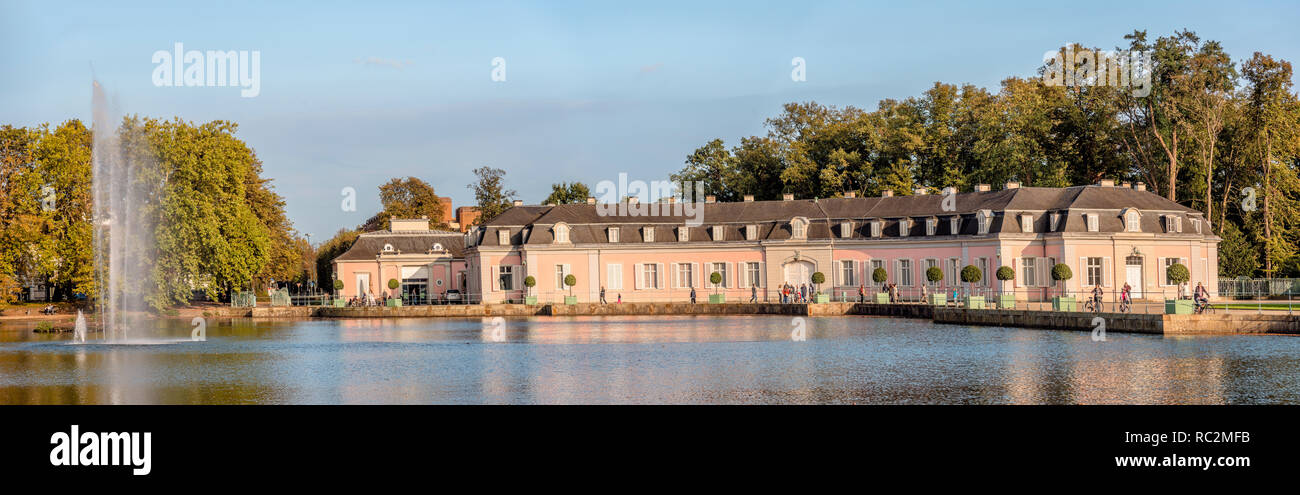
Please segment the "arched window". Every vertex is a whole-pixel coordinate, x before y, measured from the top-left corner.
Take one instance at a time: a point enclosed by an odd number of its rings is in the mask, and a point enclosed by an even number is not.
[[[553,229],[554,235],[554,243],[566,243],[570,242],[569,237],[569,227],[563,223],[556,223]]]
[[[790,221],[791,229],[791,235],[793,239],[806,239],[807,233],[808,220],[803,217],[795,217]]]
[[[1140,212],[1133,208],[1128,208],[1123,214],[1125,225],[1125,232],[1141,232],[1141,228],[1140,221],[1141,217]]]

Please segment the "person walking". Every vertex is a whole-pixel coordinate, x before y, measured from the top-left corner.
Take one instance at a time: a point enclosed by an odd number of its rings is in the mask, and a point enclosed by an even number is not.
[[[865,301],[865,286],[861,284],[860,284],[858,292],[859,299],[858,303],[864,303]]]
[[[800,288],[800,303],[806,302],[807,298],[807,284],[801,283]]]
[[[757,294],[756,285],[751,284],[751,297],[749,301],[751,303],[756,303],[757,299]]]
[[[605,287],[601,286],[599,292],[599,298],[600,304],[607,304]]]
[[[696,303],[696,292],[694,287],[691,287],[689,293],[690,301],[691,305]]]

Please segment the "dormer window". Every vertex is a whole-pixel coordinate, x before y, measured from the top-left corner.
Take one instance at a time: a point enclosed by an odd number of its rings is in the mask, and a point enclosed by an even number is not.
[[[1130,208],[1124,213],[1125,229],[1126,232],[1141,232],[1140,219],[1140,214],[1134,209]]]
[[[1165,225],[1165,231],[1169,233],[1181,233],[1181,217],[1174,215],[1164,215]]]
[[[681,242],[688,242],[690,237],[689,234],[689,228],[684,226],[680,226],[682,227],[677,227],[678,239]]]
[[[1189,220],[1192,226],[1193,231],[1198,234],[1202,233],[1200,220],[1194,218]]]
[[[509,239],[510,235],[509,230],[498,230],[498,241],[499,245],[509,245],[510,241]]]
[[[439,243],[435,243],[430,247],[430,252],[440,252],[444,251],[444,250],[443,246]]]
[[[850,221],[843,221],[840,225],[840,232],[842,238],[848,238],[852,237],[853,231],[853,223]]]
[[[988,234],[991,228],[992,211],[988,210],[981,210],[977,213],[978,233],[981,235]]]
[[[931,236],[935,235],[937,228],[937,220],[934,218],[927,218],[925,226],[926,230],[926,235]]]
[[[655,232],[654,227],[650,226],[642,227],[643,242],[654,242],[655,238],[654,234]]]
[[[950,235],[956,235],[960,233],[960,216],[955,216],[950,219]]]
[[[876,220],[871,223],[871,237],[881,237],[883,228],[883,221],[880,220]]]
[[[554,226],[554,243],[570,243],[569,234],[569,228],[567,224],[559,223]]]
[[[1021,214],[1020,217],[1021,229],[1022,227],[1022,233],[1033,233],[1033,215],[1029,214]]]
[[[723,226],[712,226],[712,236],[714,241],[725,241],[725,234]]]
[[[793,239],[805,239],[807,234],[807,229],[808,221],[802,217],[796,217],[790,221],[792,236]]]
[[[757,225],[748,225],[745,227],[746,235],[746,240],[757,240],[758,230]]]
[[[911,219],[907,218],[899,219],[899,233],[900,237],[905,237],[910,234],[911,224]]]
[[[392,253],[395,251],[394,247],[390,244],[385,244],[383,247],[383,252],[388,253]]]
[[[1099,232],[1099,215],[1095,213],[1088,213],[1090,214],[1085,214],[1087,229],[1090,232]]]
[[[1049,218],[1050,222],[1049,232],[1054,232],[1058,230],[1059,221],[1061,216],[1060,213],[1051,213]]]
[[[607,229],[607,238],[609,243],[615,243],[619,242],[619,238],[620,230],[618,227],[611,227]]]

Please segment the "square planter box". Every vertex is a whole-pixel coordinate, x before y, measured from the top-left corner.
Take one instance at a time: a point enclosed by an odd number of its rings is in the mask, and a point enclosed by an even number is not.
[[[880,304],[889,304],[889,294],[885,292],[875,293],[875,303]]]
[[[1014,309],[1016,304],[1015,294],[1000,294],[998,301],[998,308],[1003,309]]]
[[[535,296],[526,296],[525,299],[525,304],[530,305],[536,305],[537,303],[537,297]]]
[[[930,304],[935,305],[946,305],[947,299],[947,294],[929,294],[929,300]]]
[[[386,305],[388,307],[401,307],[403,302],[399,299],[388,299]]]
[[[1165,307],[1165,314],[1193,314],[1194,310],[1194,301],[1189,299],[1174,299],[1172,300],[1166,300]]]
[[[332,302],[332,306],[338,308],[342,308],[346,306],[346,301],[343,299],[334,299]]]
[[[565,296],[564,301],[565,305],[575,305],[577,304],[577,300],[576,296]]]
[[[1072,312],[1077,311],[1077,302],[1075,297],[1062,297],[1058,296],[1052,298],[1053,310],[1057,311]]]
[[[814,303],[830,303],[830,296],[827,294],[817,294],[814,298]]]
[[[982,296],[967,296],[965,299],[965,305],[967,309],[985,309],[985,298]]]
[[[721,294],[709,294],[709,304],[720,304],[725,302],[725,295]]]

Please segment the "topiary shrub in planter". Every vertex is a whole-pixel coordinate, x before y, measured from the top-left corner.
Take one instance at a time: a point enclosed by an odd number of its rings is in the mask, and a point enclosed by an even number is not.
[[[1070,312],[1077,311],[1077,301],[1075,297],[1071,296],[1055,296],[1053,299],[1053,309],[1056,311],[1068,311]],[[1051,277],[1059,287],[1060,284],[1072,278],[1072,272],[1068,265],[1059,263],[1052,267],[1051,272]]]
[[[883,289],[883,284],[887,281],[888,275],[886,270],[881,267],[873,269],[872,276],[872,280]],[[875,302],[879,304],[887,304],[889,301],[889,297],[888,293],[882,291],[875,294]]]
[[[1165,314],[1193,314],[1195,302],[1191,299],[1166,299]],[[1167,268],[1166,273],[1167,279],[1172,283],[1179,286],[1187,282],[1190,278],[1190,273],[1186,266],[1179,263],[1174,263]]]
[[[526,276],[523,282],[524,286],[525,284],[527,294],[528,294],[525,298],[525,304],[530,305],[537,305],[537,300],[536,296],[531,295],[531,289],[536,286],[536,281],[535,277],[531,276]]]
[[[973,285],[982,281],[983,275],[981,270],[977,267],[973,265],[967,265],[961,270],[960,275],[962,281],[968,284],[968,293],[973,293]],[[985,305],[984,297],[980,296],[967,296],[965,302],[967,309],[984,309]]]
[[[824,274],[819,271],[813,273],[811,276],[811,282],[815,285],[816,292],[813,299],[815,303],[829,303],[829,295],[820,293],[820,284],[825,283],[826,279]]]
[[[573,305],[577,303],[576,297],[572,295],[572,288],[576,285],[577,281],[576,276],[570,274],[565,276],[563,280],[564,284],[569,288],[569,295],[565,297],[565,305]]]
[[[709,276],[709,280],[714,288],[714,294],[709,294],[709,304],[719,304],[725,302],[725,295],[719,294],[717,292],[718,288],[723,280],[722,275],[718,272],[714,271]]]
[[[1015,270],[1008,266],[1002,266],[995,272],[995,276],[999,281],[999,290],[1002,291],[1005,286],[1005,281],[1014,280],[1015,276]],[[998,307],[1001,309],[1014,309],[1015,305],[1015,297],[1014,293],[1008,294],[1004,292],[1000,292],[999,297],[999,303]]]

